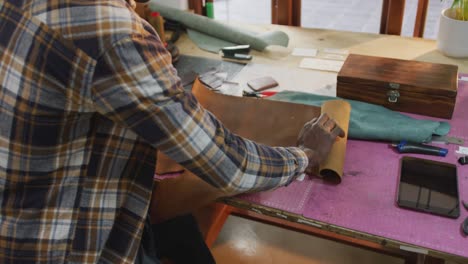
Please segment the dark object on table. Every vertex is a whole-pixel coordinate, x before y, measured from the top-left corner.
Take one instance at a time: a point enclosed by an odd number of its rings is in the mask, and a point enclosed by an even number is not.
[[[258,92],[278,86],[278,83],[273,78],[269,76],[264,76],[266,77],[263,77],[248,81],[247,85],[253,90],[257,92]]]
[[[246,97],[253,97],[260,98],[269,97],[274,95],[278,93],[276,91],[272,91],[256,92],[251,92],[243,91],[243,96]]]
[[[462,229],[465,235],[468,235],[468,216],[463,222],[461,228],[462,226]],[[468,203],[467,203],[464,201],[462,201],[462,204],[465,209],[468,210]]]
[[[234,54],[233,56],[229,56],[223,55],[221,52],[221,57],[223,61],[233,62],[236,63],[243,64],[247,64],[252,60],[252,56],[251,55],[239,54]]]
[[[465,235],[468,235],[468,217],[463,221],[462,225],[462,229]]]
[[[421,154],[439,156],[445,157],[448,153],[448,149],[432,146],[423,144],[415,143],[410,143],[406,141],[402,141],[399,143],[395,143],[391,145],[396,148],[396,150],[400,153],[410,153]]]
[[[250,50],[250,45],[239,45],[237,46],[225,47],[221,50],[224,55],[232,56],[235,54],[249,54]]]
[[[180,55],[180,51],[179,51],[178,47],[171,42],[167,42],[167,45],[166,49],[170,52],[172,59],[172,63],[176,63],[179,59]]]
[[[464,157],[460,157],[458,160],[459,164],[464,165],[468,164],[468,156],[462,156]]]
[[[414,210],[435,214],[452,218],[458,218],[460,215],[460,207],[457,176],[457,167],[453,164],[446,163],[411,157],[403,157],[401,160],[401,167],[397,198],[397,204],[401,207],[408,208]]]
[[[239,46],[224,47],[221,51],[221,55],[224,60],[232,61],[242,63],[246,63],[252,59],[252,56],[247,54],[250,52],[250,45],[237,45]]]
[[[181,37],[179,36],[183,33],[184,29],[183,25],[176,21],[165,19],[164,28],[166,31],[166,35],[165,33],[166,39],[167,40],[165,41],[174,43]]]
[[[339,97],[381,105],[393,110],[451,119],[456,99],[458,82],[458,66],[452,65],[394,59],[350,54],[344,64],[337,77],[337,96]]]

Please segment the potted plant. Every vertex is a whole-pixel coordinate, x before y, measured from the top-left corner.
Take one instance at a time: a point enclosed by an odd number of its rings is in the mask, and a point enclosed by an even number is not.
[[[447,56],[460,58],[464,57],[468,57],[468,0],[454,0],[454,1],[451,7],[443,10],[441,14],[437,43],[438,49]]]

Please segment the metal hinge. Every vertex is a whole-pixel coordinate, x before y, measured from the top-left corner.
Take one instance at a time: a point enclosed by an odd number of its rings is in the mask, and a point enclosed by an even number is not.
[[[400,87],[400,84],[396,83],[388,83],[389,87],[393,90],[388,91],[387,94],[388,98],[388,102],[392,103],[396,103],[397,102],[400,95],[397,89],[401,88]]]
[[[388,100],[391,103],[395,103],[397,102],[399,97],[400,97],[400,93],[396,90],[391,90],[387,92]]]
[[[389,87],[392,89],[399,89],[400,88],[400,84],[396,83],[389,83]]]

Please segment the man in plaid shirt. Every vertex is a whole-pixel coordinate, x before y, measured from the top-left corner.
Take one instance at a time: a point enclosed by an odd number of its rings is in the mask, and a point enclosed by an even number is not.
[[[232,134],[213,116],[202,108],[191,94],[184,92],[167,52],[153,29],[135,14],[125,0],[0,0],[0,263],[25,262],[64,263],[133,263],[137,254],[148,211],[152,189],[156,148],[162,151],[228,195],[249,191],[265,190],[284,185],[324,158],[337,136],[342,136],[343,132],[332,120],[324,116],[306,125],[299,138],[299,147],[277,148],[262,146]]]

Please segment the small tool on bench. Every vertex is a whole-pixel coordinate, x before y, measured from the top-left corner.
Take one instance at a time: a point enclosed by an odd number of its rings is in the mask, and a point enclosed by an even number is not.
[[[432,136],[431,143],[448,144],[452,144],[464,146],[464,140],[461,138],[459,138],[451,136]]]
[[[424,154],[429,155],[440,156],[444,157],[448,154],[448,149],[433,146],[429,145],[414,143],[410,143],[406,141],[401,141],[398,143],[393,143],[392,146],[396,148],[396,150],[400,153],[407,153]]]
[[[250,45],[239,45],[237,46],[225,47],[221,49],[221,55],[224,60],[233,61],[242,63],[246,63],[252,59],[252,56],[248,54],[250,51]]]
[[[278,93],[276,91],[272,91],[254,92],[249,92],[243,91],[243,96],[246,97],[255,97],[260,98],[272,96]]]
[[[458,160],[459,164],[463,165],[467,165],[468,163],[468,156],[462,156],[464,157],[460,157]],[[468,211],[468,208],[467,209]]]
[[[248,87],[254,92],[244,91],[243,92],[243,96],[250,97],[266,97],[275,95],[278,92],[274,91],[265,91],[265,90],[276,87],[279,85],[277,81],[270,76],[266,76],[258,78],[248,81],[247,83]]]

